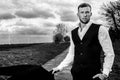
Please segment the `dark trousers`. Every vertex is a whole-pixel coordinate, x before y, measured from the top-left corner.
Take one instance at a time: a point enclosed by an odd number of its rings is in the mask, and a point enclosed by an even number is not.
[[[100,69],[90,68],[84,68],[74,69],[76,68],[73,69],[72,67],[71,71],[71,75],[72,73],[73,80],[101,80],[98,78],[93,79],[92,77],[97,74],[100,73]]]
[[[3,67],[0,67],[0,75],[12,76],[7,80],[55,80],[54,77],[54,75],[50,72],[43,68],[42,66],[38,65],[19,65],[15,66]]]

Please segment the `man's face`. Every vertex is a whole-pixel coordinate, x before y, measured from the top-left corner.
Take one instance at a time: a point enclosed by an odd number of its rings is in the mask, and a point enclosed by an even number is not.
[[[91,11],[90,7],[81,7],[83,8],[79,8],[77,15],[78,15],[79,19],[82,23],[87,24],[89,21],[92,14]]]

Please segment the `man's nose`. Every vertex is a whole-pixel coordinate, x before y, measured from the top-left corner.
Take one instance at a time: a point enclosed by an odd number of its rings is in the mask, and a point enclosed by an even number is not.
[[[88,16],[86,15],[88,14],[84,13],[84,17]]]
[[[85,16],[87,16],[87,13],[82,14]]]

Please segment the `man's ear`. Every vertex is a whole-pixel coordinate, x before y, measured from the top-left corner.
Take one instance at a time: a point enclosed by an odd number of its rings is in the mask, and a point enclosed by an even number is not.
[[[91,11],[91,15],[92,17],[92,13]]]
[[[79,16],[78,12],[77,15],[78,16]]]

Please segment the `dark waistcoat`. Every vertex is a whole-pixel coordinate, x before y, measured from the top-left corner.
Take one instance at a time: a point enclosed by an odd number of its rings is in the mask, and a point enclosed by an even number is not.
[[[78,34],[78,31],[79,27],[78,27],[73,30],[72,31],[72,39],[75,46],[74,49],[74,55],[75,53],[74,59],[73,66],[72,68],[76,70],[79,70],[77,69],[82,68],[91,67],[100,69],[101,68],[100,55],[102,49],[98,39],[98,34],[100,25],[96,24],[93,24],[93,22],[84,36],[82,40],[80,38]]]

